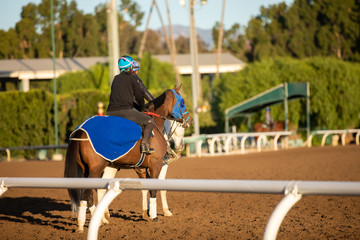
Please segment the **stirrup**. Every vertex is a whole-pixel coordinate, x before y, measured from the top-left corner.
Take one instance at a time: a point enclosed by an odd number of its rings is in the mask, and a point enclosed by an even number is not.
[[[141,143],[140,148],[141,148],[141,152],[146,154],[150,154],[154,152],[156,150],[152,148],[151,148],[149,143]]]

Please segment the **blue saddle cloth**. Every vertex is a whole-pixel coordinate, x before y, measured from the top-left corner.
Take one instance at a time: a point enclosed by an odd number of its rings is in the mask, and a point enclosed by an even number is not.
[[[141,139],[142,134],[142,130],[140,126],[136,123],[129,120],[121,117],[111,116],[93,116],[85,121],[81,124],[70,134],[70,140],[78,130],[84,131],[87,135],[94,151],[100,156],[107,160],[112,162],[118,159],[129,152],[135,145],[137,141]]]

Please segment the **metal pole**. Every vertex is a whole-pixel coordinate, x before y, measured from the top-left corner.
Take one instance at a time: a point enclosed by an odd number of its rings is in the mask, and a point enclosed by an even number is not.
[[[284,86],[284,113],[285,111],[284,127],[285,129],[283,130],[287,131],[288,129],[288,86],[286,82],[285,81],[283,88]]]
[[[189,8],[190,14],[190,50],[191,54],[192,72],[192,89],[193,105],[193,109],[194,131],[194,135],[197,136],[200,134],[199,124],[199,120],[197,111],[198,89],[198,73],[197,60],[196,53],[197,49],[196,44],[196,35],[195,31],[194,14],[194,0],[190,0]]]
[[[55,145],[58,145],[58,120],[57,101],[57,92],[56,73],[56,64],[55,59],[56,55],[55,48],[55,40],[54,23],[53,4],[53,0],[50,1],[51,15],[51,31],[52,47],[52,51],[53,71],[53,85],[54,105],[54,125],[55,131],[54,129],[55,139]],[[58,149],[56,147],[56,153],[58,153]]]
[[[112,75],[115,76],[118,74],[118,69],[117,64],[119,57],[120,52],[119,51],[119,47],[118,28],[118,23],[117,6],[117,2],[116,0],[112,0],[112,30],[113,48],[113,62],[114,66]]]
[[[216,76],[214,77],[218,78],[220,74],[220,70],[221,54],[222,47],[223,31],[224,14],[225,10],[226,0],[223,0],[222,14],[221,18],[221,22],[220,27],[218,40],[217,53],[217,67]]]
[[[306,113],[307,129],[307,139],[310,135],[310,86],[308,81],[307,83],[307,87],[306,104]]]
[[[170,47],[171,49],[170,54],[172,55],[174,68],[176,80],[177,87],[178,86],[181,84],[181,81],[178,69],[177,58],[177,53],[176,46],[173,34],[173,30],[171,21],[170,12],[168,1],[169,0],[166,0],[167,13],[168,17],[169,26],[170,42]]]
[[[113,78],[114,78],[113,73],[114,64],[112,63],[113,61],[113,50],[112,43],[111,24],[111,1],[108,2],[107,13],[107,29],[108,47],[108,53],[109,77],[109,85],[111,86]]]
[[[109,72],[110,86],[111,84],[113,79],[118,73],[118,69],[117,64],[119,57],[119,49],[118,28],[118,20],[117,11],[116,4],[117,6],[116,0],[110,0],[108,7],[108,29],[109,45]]]
[[[229,118],[227,114],[229,113],[225,113],[225,133],[229,133]]]
[[[145,45],[146,39],[148,32],[148,28],[152,13],[153,7],[155,4],[155,0],[153,0],[153,4],[152,2],[149,13],[146,24],[145,30],[143,34],[139,50],[138,56],[138,60],[142,61],[141,60],[143,53]]]

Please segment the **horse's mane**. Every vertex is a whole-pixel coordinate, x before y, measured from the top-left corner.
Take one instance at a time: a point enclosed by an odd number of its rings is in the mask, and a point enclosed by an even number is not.
[[[145,107],[148,109],[153,103],[154,107],[154,111],[161,107],[164,104],[166,97],[167,92],[171,90],[167,90],[165,91],[159,96],[145,105]]]

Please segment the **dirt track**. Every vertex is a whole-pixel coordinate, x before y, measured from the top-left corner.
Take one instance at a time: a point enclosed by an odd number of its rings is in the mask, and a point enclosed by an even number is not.
[[[158,196],[158,222],[143,221],[141,217],[141,193],[137,191],[129,191],[121,194],[110,206],[112,217],[110,225],[100,226],[99,239],[257,239],[261,239],[270,215],[283,196],[268,194],[232,194],[177,192],[168,192],[168,202],[174,217],[164,217]],[[202,179],[245,179],[268,180],[307,180],[360,181],[360,147],[352,145],[335,147],[290,149],[281,151],[222,157],[192,158],[184,158],[171,164],[168,171],[168,178]],[[87,226],[83,234],[75,233],[76,221],[71,219],[70,204],[66,190],[50,189],[10,189],[0,197],[0,239],[86,239]],[[360,197],[342,196],[305,196],[293,207],[282,222],[277,239],[360,239]],[[0,177],[62,177],[64,162],[28,161],[22,162],[0,163]],[[121,170],[116,177],[137,177],[133,170]]]

